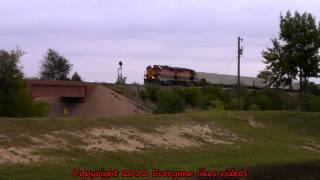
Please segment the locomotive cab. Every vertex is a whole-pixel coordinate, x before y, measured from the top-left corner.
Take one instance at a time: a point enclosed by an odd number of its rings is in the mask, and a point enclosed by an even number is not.
[[[162,85],[191,85],[195,83],[195,71],[190,69],[175,67],[166,66],[158,65],[154,65],[152,66],[148,66],[146,69],[144,80],[145,83],[158,83]]]

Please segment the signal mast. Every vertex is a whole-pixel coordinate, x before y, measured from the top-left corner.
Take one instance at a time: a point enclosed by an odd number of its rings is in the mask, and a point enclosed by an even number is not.
[[[125,84],[126,82],[126,77],[123,77],[122,70],[123,62],[121,61],[119,61],[118,74],[117,80],[116,83],[119,84]]]

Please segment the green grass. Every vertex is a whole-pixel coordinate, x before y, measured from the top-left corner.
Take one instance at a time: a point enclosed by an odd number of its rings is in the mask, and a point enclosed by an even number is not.
[[[93,170],[103,168],[149,169],[156,168],[175,170],[195,170],[201,167],[218,169],[229,168],[239,168],[258,165],[269,164],[280,164],[320,160],[320,153],[316,151],[312,151],[301,148],[302,145],[306,145],[310,139],[319,144],[320,144],[320,113],[282,112],[247,112],[225,111],[204,111],[200,112],[195,112],[171,115],[151,115],[122,118],[96,119],[74,119],[70,118],[52,119],[48,118],[30,119],[0,119],[0,147],[5,148],[11,146],[24,146],[28,145],[28,141],[18,135],[35,136],[53,131],[72,131],[96,127],[132,127],[144,132],[154,132],[156,127],[161,126],[169,126],[173,124],[182,124],[192,121],[205,124],[213,121],[219,126],[230,130],[248,141],[244,142],[239,142],[234,145],[206,145],[199,147],[176,149],[165,149],[157,148],[147,149],[136,152],[88,152],[72,146],[78,144],[82,144],[81,140],[66,136],[64,137],[71,145],[70,149],[61,149],[57,150],[49,149],[37,152],[50,157],[55,157],[56,160],[27,164],[0,164],[0,179],[72,179],[72,170],[76,168]],[[250,126],[245,119],[237,118],[233,116],[249,116],[255,121],[263,124],[264,128],[257,128]],[[110,137],[106,137],[116,142],[119,140]]]

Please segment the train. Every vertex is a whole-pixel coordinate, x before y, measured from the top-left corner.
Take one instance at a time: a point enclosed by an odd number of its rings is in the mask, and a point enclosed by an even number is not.
[[[149,65],[146,69],[144,79],[144,83],[147,84],[151,84],[172,85],[187,85],[185,86],[197,84],[199,81],[197,78],[196,73],[194,70],[185,68],[166,66],[168,65],[152,65],[154,66]]]
[[[217,85],[221,86],[225,88],[230,88],[234,87],[237,83],[237,76],[231,75],[226,75],[213,73],[197,72],[191,69],[184,68],[178,67],[173,67],[165,65],[152,65],[154,66],[148,65],[146,69],[144,77],[144,84],[156,84],[165,85],[172,86],[170,85],[185,86],[189,86],[194,85],[199,86],[203,86],[207,84]],[[259,89],[267,86],[267,85],[264,79],[252,77],[248,77],[240,76],[241,84],[249,88],[255,89]]]
[[[189,86],[193,85],[200,86],[204,86],[208,84],[220,86],[227,89],[237,86],[237,76],[231,75],[226,75],[214,73],[198,72],[191,69],[184,68],[178,67],[173,67],[165,65],[152,65],[154,66],[148,65],[146,69],[144,77],[144,84],[157,84],[171,86]],[[264,88],[268,86],[265,80],[260,78],[253,77],[249,77],[241,76],[240,81],[241,85],[249,88],[250,89],[259,89]],[[279,88],[290,92],[296,92],[300,90],[298,84],[293,84],[293,89],[289,89],[289,87],[283,86]]]

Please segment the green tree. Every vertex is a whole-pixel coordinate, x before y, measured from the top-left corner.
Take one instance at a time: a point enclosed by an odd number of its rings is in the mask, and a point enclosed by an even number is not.
[[[83,81],[79,74],[76,72],[72,75],[71,80],[74,81]]]
[[[69,63],[67,59],[62,56],[57,52],[49,48],[42,62],[41,66],[40,77],[41,79],[54,80],[69,80],[68,76],[70,71],[71,71],[72,66],[73,65]]]
[[[267,70],[272,72],[271,79],[271,84],[276,86],[287,85],[291,86],[292,82],[298,79],[300,84],[300,96],[303,89],[303,81],[311,77],[316,77],[320,71],[319,65],[320,63],[319,51],[320,45],[320,29],[319,25],[317,26],[315,19],[310,13],[305,13],[301,14],[295,11],[294,16],[289,10],[284,17],[282,14],[280,17],[280,29],[279,38],[272,39],[273,47],[263,51],[262,54],[267,65]]]
[[[13,117],[21,117],[40,116],[46,114],[46,106],[42,103],[34,103],[28,90],[24,80],[23,79],[23,74],[20,67],[18,65],[20,58],[24,53],[18,49],[10,52],[4,50],[0,50],[0,116]]]
[[[262,72],[261,70],[257,76],[257,78],[259,78],[263,79],[265,83],[269,86],[271,83],[272,72],[267,70],[263,70]]]

